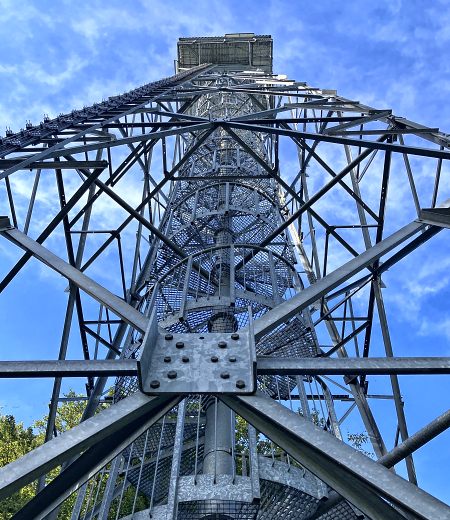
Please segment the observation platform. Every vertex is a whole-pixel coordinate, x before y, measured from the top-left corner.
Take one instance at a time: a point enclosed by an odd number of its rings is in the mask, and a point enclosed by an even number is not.
[[[269,35],[256,35],[252,33],[234,33],[226,34],[222,37],[191,37],[179,38],[177,46],[178,50],[177,71],[187,70],[203,63],[210,63],[229,71],[261,71],[272,75],[273,57],[273,38]]]

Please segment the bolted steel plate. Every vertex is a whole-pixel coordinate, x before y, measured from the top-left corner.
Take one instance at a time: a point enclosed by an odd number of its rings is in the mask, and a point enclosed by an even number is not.
[[[139,365],[139,376],[141,391],[150,395],[173,393],[191,393],[195,394],[212,393],[250,394],[256,391],[256,358],[252,330],[245,333],[204,333],[200,334],[186,333],[175,334],[159,332],[152,324],[144,340],[144,350]]]

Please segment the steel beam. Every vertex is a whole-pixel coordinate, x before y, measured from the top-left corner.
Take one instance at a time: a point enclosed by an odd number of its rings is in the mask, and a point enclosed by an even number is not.
[[[18,512],[14,515],[13,520],[27,520],[31,518],[41,520],[56,507],[62,503],[71,493],[75,491],[91,477],[101,470],[103,466],[119,454],[136,439],[143,434],[158,420],[178,403],[181,398],[172,396],[158,402],[154,408],[141,416],[136,418],[113,433],[88,449],[65,469],[49,484],[38,494],[33,498]]]
[[[102,173],[103,169],[96,169],[83,183],[64,206],[64,208],[60,210],[37,238],[36,241],[39,243],[43,243],[51,234],[75,206],[87,190],[91,188],[92,184],[97,177]],[[31,253],[26,252],[19,260],[0,283],[0,293],[4,290],[10,282],[31,257]],[[3,226],[1,226],[0,231],[3,230]],[[4,223],[0,220],[0,225]]]
[[[417,374],[450,374],[450,357],[409,357],[401,358],[397,357],[379,358],[293,358],[265,357],[259,356],[257,360],[257,371],[259,375],[330,375],[334,374],[349,375],[362,375]]]
[[[405,375],[432,374],[450,374],[450,358],[446,357],[365,358],[280,358],[260,355],[257,359],[257,371],[259,375],[379,375],[401,374]],[[56,360],[0,361],[0,378],[34,378],[57,377],[77,377],[138,376],[138,361],[133,359],[121,359],[115,360]]]
[[[412,435],[399,445],[376,461],[389,469],[402,460],[410,456],[415,451],[430,441],[435,437],[450,427],[450,410],[448,410],[417,432]],[[321,504],[310,520],[317,520],[343,501],[343,497],[333,490],[329,495],[327,500]]]
[[[71,160],[69,161],[63,161],[59,162],[55,161],[44,161],[32,162],[27,166],[27,170],[36,169],[69,169],[86,168],[84,169],[93,168],[100,168],[104,169],[108,166],[108,162],[103,160],[83,161]],[[0,162],[0,169],[5,169],[20,163],[22,159],[2,159]]]
[[[373,114],[364,116],[356,120],[349,122],[344,123],[324,129],[323,133],[329,135],[342,132],[343,131],[358,125],[363,125],[369,122],[382,119],[392,115],[392,110],[383,110],[379,111],[375,111]]]
[[[289,300],[282,303],[257,320],[254,327],[256,339],[260,339],[263,335],[295,315],[307,306],[312,304],[330,291],[356,274],[425,228],[425,224],[417,221],[413,221],[393,234],[362,253],[342,266],[299,293]]]
[[[173,398],[148,397],[138,391],[131,396],[113,405],[80,424],[69,430],[4,467],[0,468],[0,500],[10,495],[48,471],[102,441],[142,417],[149,417],[163,410],[169,411],[173,404]],[[112,446],[107,446],[110,451]]]
[[[4,236],[68,279],[81,289],[119,316],[132,326],[142,332],[145,332],[148,320],[145,316],[127,303],[88,277],[79,270],[72,266],[26,235],[18,230],[14,228],[5,230],[2,233]]]
[[[428,224],[441,227],[450,228],[450,208],[428,208],[420,210],[419,216],[420,220]]]
[[[377,462],[387,467],[391,467],[407,457],[415,451],[443,432],[450,427],[450,410],[448,410],[415,433],[382,457]]]
[[[449,518],[450,508],[442,502],[398,476],[356,450],[347,445],[306,419],[260,393],[252,396],[220,396],[221,400],[290,455],[373,520],[404,520],[405,516],[395,509],[391,504],[399,507],[407,513],[424,520],[434,520],[438,518]]]
[[[351,146],[358,148],[365,148],[369,150],[383,150],[406,154],[435,158],[450,159],[450,152],[427,148],[403,145],[397,145],[393,143],[386,143],[378,141],[371,141],[341,137],[337,135],[326,135],[318,133],[305,132],[289,129],[275,128],[277,127],[241,123],[232,121],[220,121],[220,124],[226,125],[233,128],[255,132],[270,133],[308,140],[320,141]]]
[[[85,377],[89,376],[93,377],[114,376],[137,376],[138,370],[138,361],[131,359],[118,359],[116,360],[53,360],[19,361],[0,361],[0,378],[25,378],[66,377]]]

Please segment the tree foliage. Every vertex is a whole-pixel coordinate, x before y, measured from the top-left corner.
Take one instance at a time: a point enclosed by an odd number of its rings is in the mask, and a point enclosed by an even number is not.
[[[57,432],[61,433],[70,429],[79,424],[81,418],[85,407],[85,403],[79,399],[81,396],[77,394],[71,389],[65,396],[66,400],[58,407],[57,413],[55,419],[55,427]],[[37,432],[37,438],[42,444],[45,438],[45,435],[48,418],[48,414],[42,418],[37,420],[33,423],[33,427]]]
[[[48,415],[36,420],[31,427],[25,428],[22,423],[17,423],[13,415],[0,415],[0,467],[12,462],[44,443]],[[82,397],[71,390],[65,395],[66,399],[58,408],[55,420],[55,428],[59,434],[79,424],[85,407],[85,402],[78,398]],[[36,481],[26,486],[6,499],[0,501],[0,520],[8,520],[28,502],[36,493]],[[133,510],[133,503],[137,512],[149,505],[147,499],[138,493],[135,501],[136,489],[130,486],[123,493],[121,504],[113,504],[109,517],[115,518],[118,506],[120,509],[120,517],[130,514]],[[107,481],[107,471],[104,473],[100,472],[89,481],[88,486],[93,493],[101,497]],[[76,497],[75,492],[62,503],[58,516],[58,520],[69,520]],[[47,484],[60,473],[60,467],[56,467],[47,474],[46,482]],[[87,513],[85,505],[82,509],[82,514]],[[108,405],[104,404],[98,409],[100,410]]]
[[[0,415],[0,466],[3,466],[17,459],[36,447],[39,443],[31,427],[25,428],[22,423],[17,423],[15,419],[12,415]],[[19,491],[0,502],[0,520],[7,520],[30,499],[34,494],[36,488],[31,484],[24,487]]]
[[[361,452],[368,457],[373,458],[373,454],[365,449],[364,446],[368,444],[369,438],[366,432],[359,433],[347,433],[347,439],[350,445],[354,448]]]

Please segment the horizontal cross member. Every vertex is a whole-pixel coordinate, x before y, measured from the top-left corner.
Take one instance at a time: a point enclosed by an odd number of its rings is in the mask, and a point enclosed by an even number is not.
[[[326,142],[376,150],[392,151],[398,153],[437,158],[446,159],[450,159],[450,153],[445,150],[439,150],[414,146],[398,145],[398,144],[350,138],[341,136],[299,131],[297,130],[281,128],[230,121],[220,121],[220,125],[242,130],[248,130],[254,132],[263,132],[287,136],[294,138],[296,137],[307,140]]]
[[[44,360],[22,361],[0,361],[0,378],[19,378],[72,377],[85,377],[90,376],[94,377],[107,376],[136,376],[138,370],[137,365],[137,361],[133,359],[119,359],[115,360]]]
[[[283,358],[257,357],[257,373],[263,375],[331,375],[335,374],[346,375],[379,375],[402,374],[450,374],[450,357],[424,357],[360,358]]]
[[[72,160],[68,161],[38,161],[27,164],[26,169],[79,169],[105,168],[108,166],[108,162],[103,160],[97,161],[83,161]],[[17,165],[24,160],[18,159],[4,159],[0,161],[0,169],[6,169]]]
[[[257,361],[257,375],[388,375],[395,374],[399,375],[416,374],[450,374],[450,357],[357,358],[279,358],[264,356],[258,356]],[[0,378],[21,378],[111,376],[138,376],[139,362],[133,359],[119,359],[117,360],[43,360],[21,361],[0,361]]]

